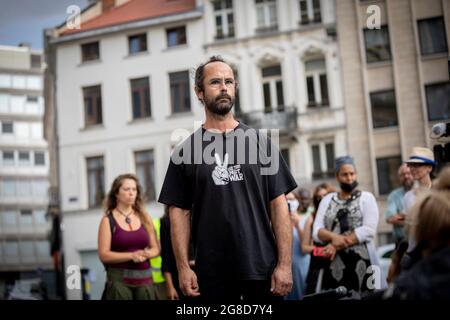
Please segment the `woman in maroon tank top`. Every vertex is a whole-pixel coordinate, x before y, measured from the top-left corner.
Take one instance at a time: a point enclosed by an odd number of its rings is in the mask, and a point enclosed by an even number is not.
[[[132,174],[126,174],[116,177],[105,201],[105,215],[102,219],[99,227],[98,246],[99,257],[107,269],[107,281],[103,298],[110,300],[137,300],[155,299],[155,293],[153,289],[149,259],[160,255],[160,249],[152,222],[145,210],[142,198],[142,189],[136,176]]]

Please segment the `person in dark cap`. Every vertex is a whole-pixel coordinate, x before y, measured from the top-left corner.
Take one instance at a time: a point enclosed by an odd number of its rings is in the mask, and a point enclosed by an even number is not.
[[[336,158],[335,165],[336,179],[340,187],[340,191],[327,194],[321,201],[316,216],[313,227],[313,239],[317,242],[325,244],[332,244],[326,247],[324,254],[331,254],[331,262],[329,268],[324,269],[321,290],[333,289],[344,285],[348,290],[352,290],[355,295],[363,296],[377,289],[386,288],[386,282],[380,274],[375,274],[374,266],[379,264],[376,254],[374,243],[379,217],[378,207],[375,198],[372,193],[358,190],[356,166],[352,157],[348,156]]]

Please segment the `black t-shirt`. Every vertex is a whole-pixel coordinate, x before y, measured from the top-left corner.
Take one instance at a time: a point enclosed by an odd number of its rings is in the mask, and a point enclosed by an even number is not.
[[[200,128],[180,145],[172,154],[159,199],[161,203],[191,210],[192,218],[191,223],[196,265],[195,269],[198,276],[205,278],[220,278],[231,275],[234,279],[249,280],[259,280],[268,279],[277,262],[277,253],[275,240],[270,218],[270,201],[282,194],[286,194],[294,189],[297,185],[279,151],[270,140],[260,132],[240,123],[235,129],[226,133],[216,133]]]

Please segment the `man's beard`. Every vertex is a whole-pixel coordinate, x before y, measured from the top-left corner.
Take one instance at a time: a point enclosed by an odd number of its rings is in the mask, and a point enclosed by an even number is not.
[[[403,182],[402,184],[404,189],[406,190],[404,191],[408,191],[411,190],[414,185],[414,181],[413,180],[409,183]]]
[[[209,99],[205,94],[204,98],[205,108],[206,106],[207,110],[216,115],[223,116],[229,113],[231,110],[233,106],[235,101],[235,97],[231,97],[230,95],[226,94],[222,94],[216,97],[217,98]],[[226,100],[220,101],[220,100],[225,98]]]

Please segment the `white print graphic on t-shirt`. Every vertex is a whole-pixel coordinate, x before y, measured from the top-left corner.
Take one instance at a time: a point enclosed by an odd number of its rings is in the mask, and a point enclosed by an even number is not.
[[[240,170],[240,165],[232,166],[228,168],[228,153],[225,154],[223,164],[219,156],[216,152],[215,154],[216,166],[212,173],[213,182],[217,185],[227,185],[231,181],[243,181],[243,175]]]

